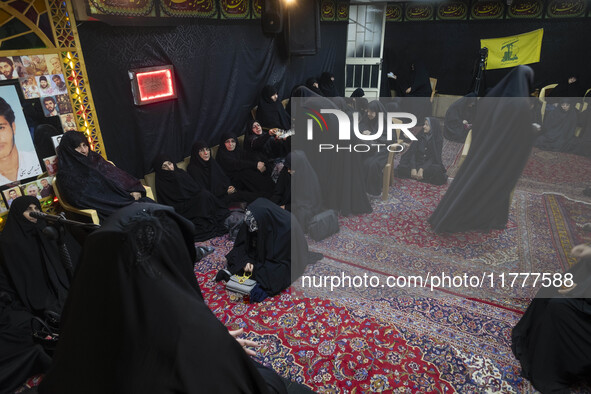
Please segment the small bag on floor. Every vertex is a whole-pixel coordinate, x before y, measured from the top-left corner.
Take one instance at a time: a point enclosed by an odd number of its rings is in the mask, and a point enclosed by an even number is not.
[[[316,241],[320,241],[336,233],[338,233],[339,229],[338,217],[337,212],[331,209],[322,212],[312,217],[309,222],[308,227],[308,233],[311,238]]]
[[[256,285],[256,281],[250,278],[251,274],[245,274],[241,276],[237,275],[232,275],[229,280],[226,284],[226,289],[230,291],[244,295],[249,295],[252,290]]]

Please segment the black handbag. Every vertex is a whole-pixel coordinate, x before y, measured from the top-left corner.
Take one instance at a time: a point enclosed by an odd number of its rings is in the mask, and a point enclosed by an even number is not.
[[[338,217],[337,212],[331,209],[322,212],[312,217],[309,222],[308,227],[308,233],[311,238],[316,241],[320,241],[334,234],[339,232],[339,228]]]

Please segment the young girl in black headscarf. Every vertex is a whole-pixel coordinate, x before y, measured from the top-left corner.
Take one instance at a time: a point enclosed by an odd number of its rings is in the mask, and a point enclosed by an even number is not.
[[[269,174],[272,169],[267,169],[265,163],[253,155],[243,150],[238,146],[236,138],[232,133],[224,133],[218,148],[217,157],[217,161],[225,172],[230,178],[233,184],[248,191],[259,194],[259,196],[270,197],[274,189],[274,184]]]
[[[100,155],[89,148],[88,141],[83,132],[69,131],[64,134],[57,149],[58,163],[58,169],[57,182],[60,192],[68,203],[80,209],[88,208],[97,210],[99,216],[102,220],[118,209],[138,201],[153,201],[146,197],[146,192],[140,181],[107,161]]]
[[[302,230],[296,219],[287,211],[266,199],[260,197],[247,207],[244,223],[240,229],[232,250],[226,255],[228,271],[221,270],[215,280],[229,279],[229,274],[252,272],[252,278],[258,283],[249,296],[251,301],[258,302],[263,300],[268,296],[274,296],[288,287],[298,277],[304,272],[306,266],[322,257],[321,255],[309,252],[307,243]]]
[[[257,110],[257,118],[262,126],[267,129],[280,128],[278,129],[286,130],[290,129],[291,121],[289,116],[278,97],[277,89],[270,85],[266,85],[261,92]]]
[[[444,185],[447,181],[447,177],[446,170],[441,158],[443,142],[443,138],[440,125],[438,120],[434,118],[426,118],[422,130],[416,135],[417,141],[413,141],[407,151],[403,155],[395,172],[396,176],[402,178],[409,178],[437,185]]]
[[[0,350],[0,387],[7,392],[12,392],[28,378],[49,368],[50,358],[39,345],[34,344],[32,334],[32,320],[34,316],[57,326],[70,286],[70,282],[65,268],[62,262],[57,244],[41,231],[47,226],[44,220],[31,217],[30,212],[41,212],[40,202],[34,196],[24,196],[16,198],[11,205],[6,224],[0,236]],[[70,235],[65,235],[65,241],[73,263],[76,264],[79,256],[79,246]]]
[[[233,202],[245,202],[250,203],[259,197],[258,194],[244,191],[239,189],[233,185],[230,179],[225,173],[215,159],[212,157],[210,148],[203,141],[197,141],[192,147],[190,163],[187,168],[188,173],[199,186],[209,191],[225,203],[226,207]]]
[[[237,338],[243,331],[229,332],[206,306],[194,272],[195,253],[192,223],[175,213],[171,207],[141,203],[123,208],[109,218],[102,227],[87,238],[80,266],[63,317],[59,343],[52,367],[39,386],[39,394],[216,393],[286,394],[285,384],[277,374],[251,360],[248,355],[256,353],[247,347],[256,346],[255,342]]]
[[[165,204],[173,207],[177,213],[191,221],[195,227],[195,241],[204,241],[224,234],[228,231],[223,222],[230,214],[224,203],[207,190],[199,186],[187,172],[178,168],[174,162],[164,155],[158,155],[152,163],[155,171],[156,195],[159,203]]]

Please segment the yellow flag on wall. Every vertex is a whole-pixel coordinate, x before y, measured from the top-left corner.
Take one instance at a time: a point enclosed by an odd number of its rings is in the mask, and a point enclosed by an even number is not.
[[[528,33],[506,37],[490,39],[481,39],[481,48],[488,48],[488,58],[486,70],[511,67],[539,62],[543,35],[543,29],[539,29]]]

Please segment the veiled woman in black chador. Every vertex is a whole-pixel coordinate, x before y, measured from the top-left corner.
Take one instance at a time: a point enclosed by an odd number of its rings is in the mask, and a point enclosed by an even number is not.
[[[450,141],[464,142],[471,127],[474,119],[476,102],[477,98],[475,93],[471,92],[458,100],[451,105],[447,111],[445,117],[443,136]]]
[[[141,203],[125,207],[111,216],[100,229],[88,236],[84,246],[83,256],[63,314],[59,345],[52,366],[39,387],[39,394],[81,394],[180,393],[286,393],[285,386],[278,375],[252,361],[242,346],[252,346],[255,342],[234,339],[236,332],[230,333],[207,307],[194,273],[195,252],[192,223],[175,213],[173,209],[162,205]]]
[[[34,211],[40,212],[41,208],[38,199],[33,196],[23,196],[16,199],[11,205],[6,224],[0,237],[0,387],[7,392],[12,392],[29,377],[35,374],[44,372],[49,366],[50,358],[39,345],[34,344],[32,335],[31,320],[34,316],[57,325],[71,284],[68,275],[60,257],[60,253],[56,243],[41,231],[47,226],[45,220],[33,218],[28,214]],[[66,235],[65,239],[73,264],[77,263],[80,248],[71,236]]]
[[[574,106],[574,99],[567,97],[556,98],[560,102],[555,105],[547,105],[542,126],[541,135],[536,139],[535,146],[540,149],[552,151],[565,152],[570,152],[576,149],[577,143],[577,138],[575,134],[578,120],[577,111]]]
[[[176,164],[165,155],[158,155],[153,162],[153,167],[155,171],[156,195],[159,203],[172,206],[177,213],[191,221],[195,227],[195,241],[204,241],[227,233],[227,229],[224,225],[224,221],[230,214],[224,203],[207,190],[199,186],[187,172],[178,168]]]
[[[261,127],[261,123],[256,120],[249,119],[247,122],[245,131],[244,150],[252,152],[257,155],[259,159],[265,162],[265,163],[270,169],[275,160],[284,158],[290,151],[291,147],[290,142],[290,137],[283,139],[275,137],[275,130],[265,130]]]
[[[268,169],[263,161],[250,152],[247,152],[238,146],[236,137],[231,133],[223,133],[217,153],[217,161],[225,172],[230,178],[233,184],[239,188],[255,193],[265,197],[270,197],[273,192],[274,184],[271,178],[270,173],[272,169]]]
[[[284,130],[290,129],[291,120],[289,116],[278,97],[277,89],[270,85],[266,85],[262,90],[258,104],[257,112],[257,117],[262,127],[269,129],[278,128]]]
[[[479,102],[473,130],[474,134],[469,152],[462,166],[429,220],[432,228],[437,232],[460,232],[474,230],[502,229],[506,227],[509,213],[511,194],[520,176],[527,161],[538,131],[532,124],[533,116],[529,93],[533,78],[533,70],[526,66],[517,66],[483,98]]]
[[[396,176],[402,178],[409,178],[437,185],[444,185],[447,181],[447,176],[445,167],[442,162],[441,156],[442,152],[443,140],[440,123],[436,118],[425,118],[423,129],[416,134],[417,141],[412,141],[408,149],[402,156],[399,164],[395,172]]]
[[[80,209],[88,208],[97,210],[99,217],[103,220],[116,210],[138,201],[153,201],[146,197],[146,192],[139,180],[105,160],[101,155],[89,149],[88,140],[84,134],[76,131],[69,131],[64,134],[57,149],[58,163],[58,170],[57,181],[60,192],[68,203]]]
[[[227,270],[231,274],[247,272],[252,272],[252,278],[256,280],[257,285],[251,294],[251,301],[258,302],[269,296],[274,296],[285,289],[304,272],[306,266],[322,257],[321,255],[309,252],[307,243],[302,230],[296,219],[287,211],[268,200],[260,197],[248,206],[245,217],[245,221],[240,229],[233,248],[226,256],[227,262]],[[230,278],[221,271],[216,278],[218,280]]]
[[[235,186],[211,154],[211,150],[203,141],[198,141],[192,146],[190,163],[187,168],[188,173],[198,185],[207,190],[224,202],[226,206],[234,202],[245,202],[250,203],[260,196],[258,194],[240,190]]]

